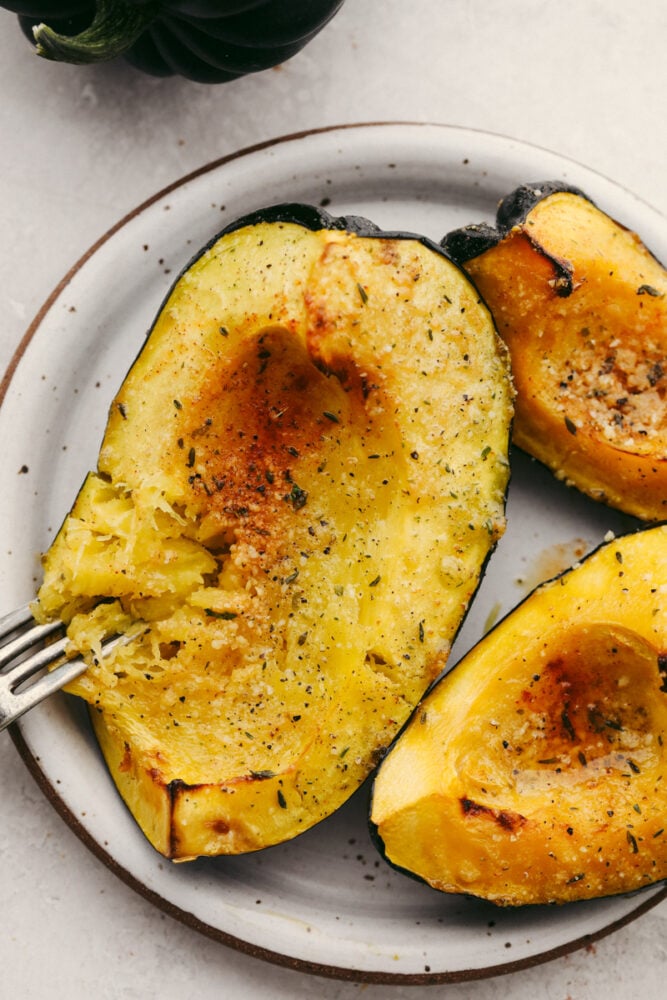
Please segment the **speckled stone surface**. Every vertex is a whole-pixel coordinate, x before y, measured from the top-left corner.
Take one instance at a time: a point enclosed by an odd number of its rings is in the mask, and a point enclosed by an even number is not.
[[[667,10],[656,0],[637,5],[581,0],[548,5],[531,0],[415,0],[411,2],[348,0],[336,18],[303,52],[281,67],[222,86],[207,87],[177,79],[155,81],[121,64],[82,69],[52,65],[33,57],[11,14],[0,12],[0,252],[2,256],[0,363],[4,370],[33,316],[69,267],[120,218],[153,193],[213,159],[280,135],[348,122],[394,120],[442,122],[509,135],[571,157],[612,178],[661,211],[667,212],[665,115]],[[423,992],[434,998],[491,1000],[500,991],[517,1000],[596,1000],[608,997],[649,1000],[663,998],[667,973],[667,906],[666,902],[597,943],[541,966],[489,980],[425,987],[366,985],[325,980],[273,966],[231,950],[164,915],[131,890],[89,852],[45,800],[6,734],[0,736],[0,995],[18,1000],[175,998],[194,993],[203,998],[363,998],[408,997]],[[2,532],[15,543],[11,524]]]

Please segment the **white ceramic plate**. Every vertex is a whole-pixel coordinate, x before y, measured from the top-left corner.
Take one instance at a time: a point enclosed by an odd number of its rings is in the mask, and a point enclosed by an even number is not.
[[[102,238],[62,281],[31,326],[5,381],[0,420],[0,448],[6,472],[0,502],[0,520],[7,534],[0,556],[1,613],[32,597],[39,577],[38,554],[49,545],[87,470],[94,466],[110,400],[139,348],[168,287],[195,251],[228,222],[254,209],[285,200],[325,205],[332,214],[364,214],[384,228],[410,230],[438,239],[456,225],[492,218],[497,200],[520,183],[558,178],[579,185],[604,209],[639,232],[658,256],[667,257],[663,218],[631,194],[580,165],[510,139],[474,131],[424,124],[380,124],[337,128],[282,139],[211,164],[149,200]],[[366,826],[366,788],[336,815],[293,842],[246,857],[170,865],[148,846],[114,790],[79,703],[60,694],[28,716],[14,730],[14,740],[36,779],[69,825],[119,876],[166,911],[212,937],[263,958],[319,974],[380,982],[431,982],[492,975],[562,954],[616,928],[666,896],[660,886],[634,896],[553,908],[499,910],[479,902],[444,896],[390,869],[371,846]],[[530,585],[555,573],[600,542],[607,531],[622,532],[631,522],[565,488],[524,457],[516,455],[508,505],[509,525],[461,633],[452,662],[481,635],[487,621],[519,601]]]

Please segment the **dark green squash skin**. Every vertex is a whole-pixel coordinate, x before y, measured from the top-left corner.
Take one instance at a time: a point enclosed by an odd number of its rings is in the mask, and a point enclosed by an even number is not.
[[[449,232],[441,239],[440,244],[452,260],[460,267],[492,248],[508,235],[512,229],[525,223],[529,215],[538,203],[556,193],[571,193],[598,207],[596,202],[579,187],[554,180],[522,184],[500,200],[496,211],[495,227],[487,223],[471,224]],[[536,245],[536,249],[550,260],[560,281],[557,287],[557,294],[561,297],[567,297],[572,291],[572,273],[568,263],[548,254],[541,245]],[[646,248],[659,263],[663,263],[650,248]],[[623,225],[615,219],[617,225]],[[530,239],[530,232],[525,234]]]
[[[502,237],[500,231],[487,223],[470,224],[450,232],[443,237],[441,244],[448,254],[459,266],[463,266],[466,262],[479,256],[496,245]]]
[[[502,240],[514,226],[522,224],[537,203],[555,193],[564,192],[575,194],[593,203],[591,199],[578,188],[559,181],[545,181],[520,185],[499,202],[494,226],[484,223],[470,224],[450,232],[443,237],[441,244],[453,260],[460,266],[484,253]]]
[[[18,14],[21,28],[28,39],[34,42],[33,28],[42,23],[62,35],[75,36],[91,25],[98,6],[105,5],[113,12],[114,7],[129,9],[139,14],[147,23],[122,48],[122,57],[140,70],[154,76],[179,75],[197,82],[220,83],[272,67],[294,56],[322,29],[338,10],[344,0],[187,0],[155,0],[145,3],[140,0],[3,0],[1,6]],[[96,55],[92,57],[40,51],[42,55],[63,61],[82,62],[100,61],[111,56]]]
[[[520,185],[500,201],[496,216],[496,226],[504,236],[515,226],[525,221],[532,210],[539,202],[556,193],[568,193],[576,195],[592,203],[591,199],[578,187],[558,181],[546,181]]]

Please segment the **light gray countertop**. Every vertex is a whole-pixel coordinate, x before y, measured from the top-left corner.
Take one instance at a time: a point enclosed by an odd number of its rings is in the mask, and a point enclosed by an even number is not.
[[[11,13],[0,12],[0,203],[2,260],[0,362],[4,370],[34,315],[66,271],[118,220],[157,191],[215,159],[282,135],[352,122],[403,121],[445,123],[510,136],[569,157],[616,181],[664,214],[667,210],[665,121],[667,8],[658,0],[633,5],[614,0],[565,0],[557,4],[526,0],[347,0],[337,17],[302,52],[281,67],[223,85],[205,86],[178,79],[155,80],[121,64],[84,68],[57,66],[33,56]],[[454,1000],[494,998],[499,990],[518,1000],[595,1000],[609,996],[650,1000],[664,996],[667,962],[667,903],[662,903],[627,926],[584,949],[539,966],[490,980],[424,987],[364,985],[311,977],[233,951],[162,913],[130,889],[89,852],[41,794],[6,733],[0,735],[0,996],[21,1000],[161,997],[297,998],[406,997],[421,993]],[[19,434],[38,434],[39,428],[18,428]]]

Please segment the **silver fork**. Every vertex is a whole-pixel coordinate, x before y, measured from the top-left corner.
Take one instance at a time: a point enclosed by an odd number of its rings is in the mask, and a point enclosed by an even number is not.
[[[62,622],[55,621],[40,625],[35,622],[30,609],[30,604],[26,605],[0,618],[0,732],[26,712],[79,676],[87,669],[88,664],[81,655],[67,656],[68,639]],[[102,643],[103,656],[107,654],[119,645],[137,637],[138,631],[114,636]]]

